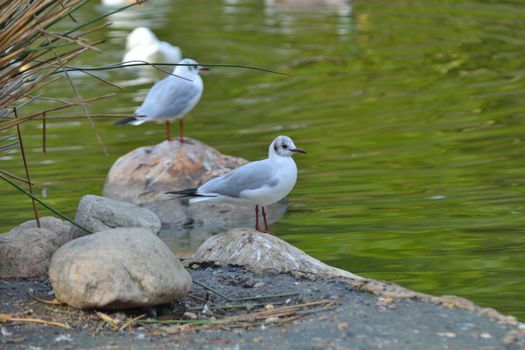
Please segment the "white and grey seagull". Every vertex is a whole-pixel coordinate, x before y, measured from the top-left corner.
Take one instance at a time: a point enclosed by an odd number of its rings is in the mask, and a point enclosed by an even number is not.
[[[251,162],[240,167],[225,175],[213,179],[196,188],[167,192],[167,194],[174,194],[181,195],[177,198],[191,197],[190,203],[206,201],[217,201],[228,202],[240,205],[255,205],[256,222],[255,226],[256,230],[261,231],[259,225],[259,206],[261,208],[264,224],[264,232],[268,232],[268,226],[265,206],[275,203],[284,198],[294,187],[297,177],[297,167],[292,157],[296,153],[306,153],[303,149],[297,148],[291,138],[286,136],[278,136],[269,146],[267,159]]]
[[[184,140],[184,130],[183,117],[193,109],[200,100],[203,90],[203,81],[199,74],[200,70],[208,70],[208,68],[200,66],[195,60],[186,58],[180,61],[173,71],[175,76],[171,75],[157,82],[149,91],[141,106],[136,109],[135,116],[123,119],[113,123],[116,125],[129,123],[133,125],[140,125],[148,121],[165,122],[167,140],[170,141],[170,121],[179,119],[179,124],[180,134],[179,141],[182,143],[191,143]]]

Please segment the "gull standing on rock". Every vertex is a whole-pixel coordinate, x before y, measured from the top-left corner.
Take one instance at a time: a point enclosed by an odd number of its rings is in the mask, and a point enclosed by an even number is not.
[[[170,63],[175,64],[181,60],[182,56],[180,48],[163,41],[159,41],[153,32],[149,28],[143,27],[137,27],[127,36],[126,43],[126,52],[123,58],[123,63],[137,61],[141,61],[136,63],[144,62],[151,63]]]
[[[135,112],[135,116],[123,119],[114,123],[115,125],[126,124],[139,125],[150,121],[165,122],[166,132],[166,139],[170,142],[170,121],[179,119],[180,136],[178,140],[182,143],[192,143],[184,140],[184,132],[183,117],[193,109],[200,99],[203,91],[203,82],[199,74],[200,70],[209,70],[205,67],[202,67],[194,60],[186,58],[180,61],[172,73],[176,76],[171,75],[157,82],[149,91],[143,103]]]
[[[261,232],[268,232],[268,227],[265,206],[275,203],[284,198],[294,187],[297,177],[297,167],[292,157],[296,153],[306,153],[303,149],[297,148],[291,138],[284,136],[279,136],[270,144],[267,159],[251,162],[240,167],[225,175],[213,179],[196,188],[167,192],[167,194],[179,194],[178,198],[191,197],[190,203],[205,201],[219,201],[228,202],[240,205],[255,205],[256,224],[255,229]],[[259,229],[259,208],[261,206],[264,223],[264,231]]]

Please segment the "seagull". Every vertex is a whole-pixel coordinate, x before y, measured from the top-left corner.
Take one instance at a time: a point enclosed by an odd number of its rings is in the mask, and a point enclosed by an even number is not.
[[[153,32],[149,28],[143,27],[137,27],[127,36],[126,43],[126,52],[122,60],[124,64],[127,63],[139,61],[150,63],[171,63],[175,64],[181,60],[182,56],[180,48],[163,41],[159,41]]]
[[[170,142],[170,121],[179,119],[180,136],[178,140],[182,143],[192,143],[184,139],[183,117],[193,109],[200,99],[203,91],[203,82],[199,74],[199,71],[209,70],[205,67],[201,67],[194,59],[187,58],[180,61],[172,73],[176,76],[171,75],[161,80],[153,85],[142,104],[135,112],[135,116],[129,117],[118,121],[114,123],[115,125],[126,124],[139,125],[151,121],[164,121],[166,129],[166,139]]]
[[[122,6],[130,4],[136,2],[132,0],[101,0],[102,4],[102,5],[110,7]]]
[[[255,229],[261,232],[268,232],[268,227],[265,206],[275,203],[284,198],[294,187],[297,177],[297,167],[292,157],[296,153],[306,153],[303,149],[297,148],[291,138],[286,136],[279,136],[272,141],[269,147],[267,159],[251,162],[240,167],[225,175],[213,179],[196,188],[168,192],[165,194],[177,194],[181,198],[190,197],[190,204],[205,201],[213,202],[217,201],[228,202],[240,205],[255,205],[256,224]],[[259,208],[261,206],[264,223],[264,231],[259,229]]]

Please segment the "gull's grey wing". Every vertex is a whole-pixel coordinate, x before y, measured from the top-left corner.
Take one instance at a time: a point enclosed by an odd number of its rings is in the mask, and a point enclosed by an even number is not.
[[[272,168],[267,159],[246,164],[221,177],[215,178],[207,182],[198,189],[198,193],[207,194],[211,194],[212,193],[235,198],[240,198],[241,191],[248,190],[252,190],[264,187],[264,186],[273,187],[277,185],[278,179],[273,177]]]
[[[138,115],[144,115],[151,119],[162,117],[176,117],[190,109],[194,106],[200,97],[202,91],[191,82],[175,76],[170,76],[154,84],[148,93],[143,103],[135,112]]]

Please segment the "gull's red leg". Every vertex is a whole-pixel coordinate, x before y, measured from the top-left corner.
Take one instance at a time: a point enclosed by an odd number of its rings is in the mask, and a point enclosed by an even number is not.
[[[168,121],[165,122],[166,139],[168,141],[170,141],[170,122]]]
[[[179,141],[182,143],[184,143],[184,135],[183,137],[184,130],[183,119],[180,119],[179,122],[179,126],[180,134]]]
[[[267,218],[265,208],[264,206],[260,207],[262,208],[262,214],[264,222],[265,229],[265,233],[266,232],[268,233],[269,231],[267,222]]]
[[[255,210],[256,219],[255,228],[258,231],[260,231],[259,226],[259,207],[260,206],[256,205]]]
[[[188,140],[184,140],[184,126],[183,119],[180,119],[179,122],[180,135],[179,139],[180,143],[194,144],[192,142]]]

